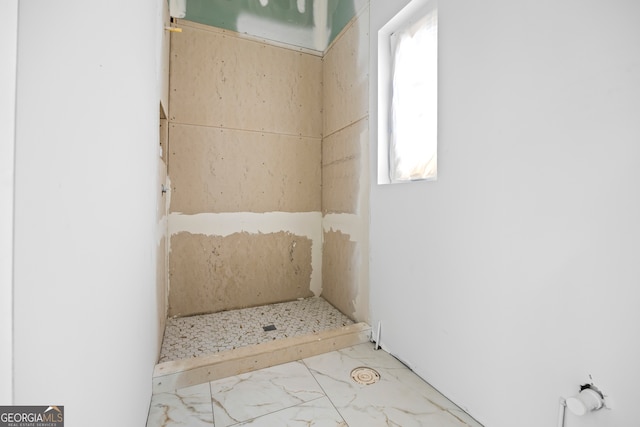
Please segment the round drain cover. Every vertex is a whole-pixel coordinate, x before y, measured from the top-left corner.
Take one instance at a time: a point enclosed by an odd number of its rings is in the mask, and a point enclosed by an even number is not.
[[[364,367],[359,367],[351,370],[351,376],[354,381],[360,384],[367,385],[373,384],[379,381],[381,375],[376,371],[370,368]]]

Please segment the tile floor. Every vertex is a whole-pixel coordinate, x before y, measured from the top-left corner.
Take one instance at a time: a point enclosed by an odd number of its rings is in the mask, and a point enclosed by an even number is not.
[[[295,301],[211,314],[169,319],[167,323],[159,363],[201,356],[283,338],[305,335],[353,324],[350,319],[319,296]],[[266,332],[262,327],[272,325],[277,329]]]
[[[231,426],[331,426],[364,427],[388,426],[461,427],[483,427],[391,356],[382,350],[375,351],[371,342],[269,368],[189,387],[169,393],[157,393],[152,399],[147,427],[206,426],[224,427]],[[376,384],[360,385],[350,378],[351,370],[362,366],[375,369],[381,376]]]

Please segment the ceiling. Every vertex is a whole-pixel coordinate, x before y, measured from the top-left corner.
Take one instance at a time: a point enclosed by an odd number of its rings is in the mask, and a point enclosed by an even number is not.
[[[323,52],[368,0],[187,0],[185,19],[203,24],[208,25],[317,51]]]

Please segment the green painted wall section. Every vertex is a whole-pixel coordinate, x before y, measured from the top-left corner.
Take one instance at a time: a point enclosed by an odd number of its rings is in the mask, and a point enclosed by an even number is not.
[[[248,14],[270,25],[277,24],[303,30],[312,31],[314,24],[313,0],[306,0],[304,13],[299,12],[296,0],[270,0],[267,6],[263,7],[258,0],[187,0],[187,9],[185,19],[207,25],[230,30],[244,32],[260,37],[265,37],[259,26],[252,30],[238,29],[238,20],[241,15]],[[356,14],[355,0],[328,0],[328,24],[330,28],[329,44],[336,37]],[[305,37],[301,37],[299,31],[291,31],[279,37],[277,41],[311,49],[317,49],[309,43]]]
[[[331,16],[331,29],[330,44],[342,30],[351,20],[355,15],[357,11],[353,0],[329,0],[329,10],[332,11]],[[333,9],[331,9],[333,5]]]

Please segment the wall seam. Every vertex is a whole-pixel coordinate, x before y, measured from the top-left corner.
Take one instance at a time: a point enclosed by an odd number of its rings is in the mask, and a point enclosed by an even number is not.
[[[350,123],[324,136],[323,139],[326,138],[330,137],[355,125],[356,125],[365,120],[368,120],[369,116],[369,114],[368,113],[361,117],[361,118],[357,119]]]
[[[289,133],[273,131],[261,130],[245,129],[220,125],[214,125],[191,123],[183,122],[174,120],[169,122],[171,124],[185,126],[211,128],[223,130],[228,130],[244,132],[264,134],[280,136],[287,136],[303,138],[318,139],[322,139],[323,135],[317,136]]]
[[[249,34],[241,33],[221,28],[183,19],[178,19],[177,22],[179,26],[183,26],[192,29],[235,38],[259,44],[264,44],[275,48],[287,50],[299,53],[322,58],[324,56],[324,52],[279,42],[263,38],[253,36]]]

